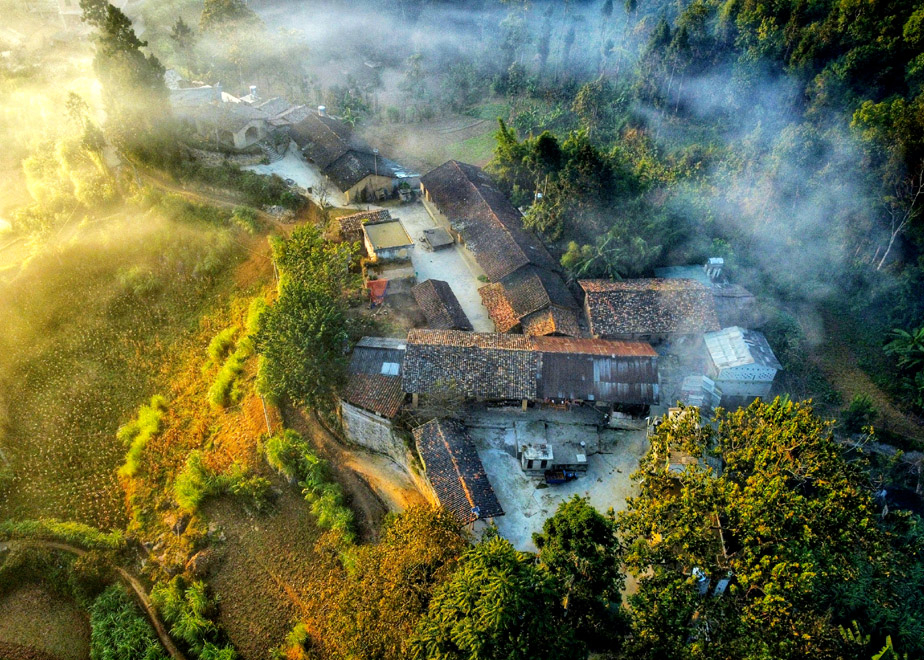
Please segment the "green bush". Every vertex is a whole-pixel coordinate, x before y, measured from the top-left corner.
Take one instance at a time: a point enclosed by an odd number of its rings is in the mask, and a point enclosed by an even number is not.
[[[235,344],[234,339],[239,329],[238,327],[234,326],[225,329],[216,334],[212,339],[209,344],[207,352],[210,359],[216,363],[226,357]]]
[[[189,454],[183,470],[177,476],[174,483],[174,495],[178,504],[187,511],[195,512],[205,499],[227,493],[250,500],[258,509],[262,509],[269,499],[271,492],[271,483],[264,478],[254,475],[242,465],[234,463],[227,473],[215,473],[205,466],[201,452],[195,450]]]
[[[854,397],[848,407],[843,411],[842,418],[842,423],[845,431],[849,433],[857,433],[862,431],[866,427],[871,426],[878,416],[878,411],[875,407],[869,395],[863,394],[859,394]]]
[[[62,542],[86,549],[117,550],[124,548],[126,542],[122,533],[118,530],[106,533],[82,523],[49,519],[9,521],[0,522],[0,539],[6,540],[13,539],[30,539]]]
[[[168,583],[157,583],[151,591],[151,601],[162,615],[170,630],[171,636],[184,642],[200,659],[223,660],[234,660],[238,656],[231,646],[220,646],[221,643],[218,626],[211,620],[215,613],[215,601],[209,596],[206,584],[200,581],[189,582],[181,576],[177,576]]]
[[[251,234],[255,234],[261,227],[257,210],[246,206],[239,206],[234,209],[231,218],[232,222]]]
[[[124,463],[119,470],[119,474],[126,477],[133,477],[138,472],[143,451],[149,440],[161,431],[163,415],[167,408],[167,403],[164,397],[155,394],[151,399],[149,404],[141,407],[136,418],[119,428],[117,432],[117,437],[128,449]]]
[[[196,511],[204,500],[208,497],[218,495],[221,491],[221,485],[216,475],[209,470],[204,464],[201,452],[193,451],[188,456],[184,468],[177,476],[174,483],[174,495],[177,502],[183,509],[192,512]]]
[[[123,588],[118,585],[113,585],[97,598],[90,610],[91,640],[90,660],[123,660],[127,658],[142,660],[166,660],[167,656],[150,624]]]
[[[305,440],[296,431],[286,430],[281,433],[273,435],[265,442],[264,451],[267,460],[271,466],[291,480],[298,481],[305,499],[309,502],[320,527],[339,532],[346,543],[350,544],[354,539],[354,527],[355,523],[353,513],[346,505],[342,490],[339,485],[331,481],[326,462],[315,454]]]
[[[120,285],[126,293],[138,298],[145,298],[157,292],[161,287],[161,282],[151,269],[141,266],[133,266],[133,267],[119,271],[117,275]]]

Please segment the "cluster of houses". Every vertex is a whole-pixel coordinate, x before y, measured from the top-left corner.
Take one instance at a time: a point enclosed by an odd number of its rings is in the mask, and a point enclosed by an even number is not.
[[[759,321],[753,295],[723,279],[721,259],[712,259],[704,266],[679,267],[653,278],[618,281],[582,279],[570,287],[540,239],[523,229],[521,214],[478,167],[451,160],[420,178],[422,201],[437,228],[430,250],[456,244],[488,279],[478,291],[496,332],[475,332],[453,290],[453,282],[430,279],[417,283],[409,259],[415,244],[400,222],[381,210],[341,218],[343,240],[361,241],[371,262],[391,264],[392,272],[407,271],[408,287],[427,321],[425,328],[412,328],[404,339],[366,337],[355,347],[341,404],[343,425],[352,441],[404,460],[406,450],[392,423],[401,412],[431,406],[435,417],[412,432],[433,499],[467,522],[503,514],[461,416],[466,406],[504,406],[525,411],[532,407],[594,407],[611,427],[628,418],[644,418],[661,402],[662,383],[657,346],[665,353],[675,349],[704,352],[702,373],[686,374],[676,393],[686,403],[708,409],[728,399],[766,396],[780,367],[764,336],[744,326]],[[521,447],[517,454],[527,475],[587,468],[584,449],[541,445]],[[394,280],[371,274],[366,280],[375,302],[391,294]]]
[[[343,196],[346,203],[378,201],[398,195],[411,196],[419,184],[419,175],[380,155],[378,151],[357,137],[348,124],[327,114],[325,107],[310,108],[302,104],[294,104],[279,96],[262,98],[254,85],[245,94],[238,96],[223,90],[221,84],[211,85],[185,80],[171,69],[164,75],[174,115],[192,126],[199,137],[212,145],[235,151],[259,150],[271,160],[279,159],[291,147]]]

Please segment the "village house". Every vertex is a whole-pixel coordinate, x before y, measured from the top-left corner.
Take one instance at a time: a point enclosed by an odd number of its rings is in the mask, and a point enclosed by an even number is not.
[[[421,189],[425,207],[437,225],[445,230],[464,248],[463,252],[475,271],[483,274],[491,283],[479,291],[498,332],[522,332],[528,335],[579,335],[578,312],[579,306],[557,271],[557,265],[538,237],[522,228],[522,215],[496,187],[480,168],[452,160],[421,177]]]
[[[391,218],[374,222],[365,222],[361,225],[366,253],[372,261],[385,261],[408,260],[415,246],[415,243],[399,220]]]
[[[340,217],[338,220],[340,236],[340,241],[355,243],[359,243],[363,252],[366,257],[365,249],[363,228],[363,224],[367,223],[383,222],[391,219],[390,211],[384,209],[378,209],[356,213]]]
[[[378,150],[371,147],[354,135],[352,129],[346,124],[328,115],[320,105],[317,112],[312,112],[289,128],[289,133],[305,160],[315,165],[323,176],[327,178],[344,196],[347,203],[371,200],[379,200],[392,195],[403,183],[409,188],[418,186],[420,176],[406,170],[396,163],[379,155]]]
[[[351,357],[348,380],[341,397],[340,413],[346,436],[355,443],[381,453],[391,456],[400,462],[404,461],[405,446],[402,440],[394,433],[393,422],[404,403],[405,395],[402,389],[402,368],[405,352],[405,340],[364,336],[357,344]]]
[[[507,334],[417,329],[408,334],[402,382],[403,389],[416,403],[421,395],[453,391],[468,400],[519,403],[524,411],[530,403],[571,403],[586,402],[609,409],[615,404],[646,408],[659,402],[659,382],[656,352],[645,342],[553,337],[531,337]]]
[[[584,310],[590,333],[595,337],[611,339],[631,339],[657,342],[687,338],[699,339],[704,332],[720,329],[713,298],[707,286],[694,280],[653,278],[617,281],[603,280],[580,280],[579,284],[585,293]]]
[[[265,139],[269,133],[268,116],[260,110],[244,103],[218,103],[199,107],[194,116],[194,123],[198,134],[214,143],[240,150],[250,147]]]
[[[757,331],[744,329],[737,326],[721,329],[723,330],[705,333],[705,344],[711,363],[709,375],[721,391],[723,403],[729,400],[750,399],[769,396],[776,373],[782,368],[763,334]]]
[[[708,287],[712,295],[718,320],[721,327],[739,326],[751,328],[760,327],[765,321],[765,316],[761,313],[755,296],[743,286],[729,282],[724,270],[724,258],[713,257],[708,259],[704,265],[672,266],[654,269],[655,275],[660,278],[694,280]]]
[[[413,435],[418,453],[425,469],[427,482],[430,487],[429,500],[453,514],[464,524],[473,523],[478,520],[488,521],[504,514],[478,455],[473,442],[464,425],[456,419],[431,420],[414,430]]]
[[[428,279],[414,287],[411,292],[427,320],[427,327],[434,329],[473,331],[473,327],[448,283],[441,280]]]

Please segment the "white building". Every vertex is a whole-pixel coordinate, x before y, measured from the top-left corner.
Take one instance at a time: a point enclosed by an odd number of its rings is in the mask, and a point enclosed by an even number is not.
[[[705,333],[705,342],[710,361],[709,375],[715,382],[715,386],[721,390],[723,397],[744,397],[748,398],[765,397],[769,395],[776,373],[782,369],[763,334],[759,332],[732,326],[718,331]]]

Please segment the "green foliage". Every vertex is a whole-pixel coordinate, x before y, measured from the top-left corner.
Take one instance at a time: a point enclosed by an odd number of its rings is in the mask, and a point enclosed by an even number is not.
[[[123,548],[126,542],[123,534],[119,531],[105,532],[81,523],[48,519],[39,520],[9,520],[0,522],[0,538],[9,539],[32,539],[63,542],[86,549],[113,550],[119,550]]]
[[[250,234],[254,234],[261,229],[261,225],[259,219],[258,212],[254,208],[243,206],[237,206],[234,210],[231,216],[232,221]]]
[[[831,434],[830,424],[817,419],[808,405],[778,399],[771,403],[757,402],[734,413],[718,412],[716,426],[702,425],[694,408],[663,422],[651,439],[651,447],[634,478],[641,483],[641,492],[618,517],[619,530],[626,543],[625,565],[639,580],[638,592],[631,597],[634,652],[646,657],[769,657],[782,658],[836,655],[842,641],[837,625],[856,620],[881,622],[874,631],[907,630],[912,637],[920,622],[908,621],[894,628],[892,603],[906,595],[900,580],[890,574],[896,570],[908,578],[905,561],[896,562],[895,542],[889,543],[878,527],[862,463],[847,463]],[[682,451],[700,459],[679,474],[666,471],[665,462],[670,451]],[[724,596],[711,595],[719,580],[729,575],[733,578]],[[714,455],[725,465],[717,476],[708,465]],[[704,596],[695,569],[708,580]],[[708,641],[702,634],[706,624],[710,630]]]
[[[280,294],[275,304],[261,315],[262,326],[255,336],[256,345],[263,358],[258,382],[264,389],[261,393],[276,399],[287,397],[295,403],[323,409],[331,405],[336,391],[343,381],[346,357],[344,351],[348,337],[345,327],[345,295],[357,286],[357,276],[350,272],[350,265],[355,257],[356,245],[346,243],[326,244],[317,227],[305,224],[295,230],[288,239],[276,239],[273,243],[274,256],[280,270]]]
[[[205,465],[201,452],[197,450],[188,454],[184,469],[176,476],[173,487],[174,496],[180,507],[190,512],[196,512],[205,499],[227,493],[242,497],[255,505],[258,510],[263,508],[270,496],[271,484],[267,479],[257,476],[240,464],[234,463],[227,473],[216,473]]]
[[[516,551],[508,541],[493,535],[465,552],[459,569],[434,594],[426,615],[422,618],[410,643],[410,657],[417,659],[462,660],[491,660],[497,658],[532,660],[585,657],[580,642],[574,638],[567,625],[561,625],[561,603],[553,579],[536,566],[530,555]]]
[[[209,595],[206,584],[200,581],[189,581],[181,576],[177,576],[167,583],[157,583],[151,591],[151,600],[169,627],[171,636],[185,643],[196,655],[200,660],[235,660],[237,654],[230,645],[223,644],[218,628],[212,620],[216,612],[216,603]]]
[[[400,660],[408,657],[408,642],[419,620],[426,612],[435,590],[451,576],[458,560],[467,545],[467,538],[454,516],[443,509],[413,508],[384,522],[378,543],[358,546],[350,563],[351,570],[341,572],[322,597],[327,605],[323,619],[324,634],[330,656],[341,658]]]
[[[896,358],[896,362],[902,374],[902,387],[905,391],[909,401],[920,410],[924,410],[924,325],[911,332],[901,329],[892,330],[892,340],[885,347],[886,353]]]
[[[213,337],[208,346],[207,353],[211,361],[216,363],[226,358],[228,354],[235,345],[235,338],[239,330],[235,325],[222,330]]]
[[[159,395],[153,395],[149,404],[141,407],[135,419],[120,427],[117,432],[117,437],[128,450],[124,463],[119,470],[119,475],[127,477],[134,477],[138,471],[144,449],[150,439],[161,431],[163,416],[167,409],[167,403],[165,398]]]
[[[204,32],[215,31],[226,32],[232,29],[237,29],[253,27],[261,24],[259,18],[247,5],[245,0],[205,0],[200,20],[200,29]]]
[[[354,539],[354,519],[352,511],[346,506],[343,494],[338,484],[331,481],[326,462],[315,454],[306,440],[293,430],[286,430],[272,436],[265,441],[264,450],[268,463],[291,481],[299,482],[305,499],[309,502],[320,527],[338,532],[348,546]]]
[[[97,598],[90,610],[91,642],[90,660],[121,660],[128,658],[143,660],[164,660],[168,657],[161,645],[153,629],[126,591],[120,585],[113,585]]]
[[[554,578],[562,595],[567,619],[579,638],[594,649],[614,648],[618,646],[620,633],[626,625],[617,614],[625,579],[621,569],[621,548],[613,515],[602,515],[589,504],[588,500],[575,495],[560,504],[554,515],[545,521],[542,532],[532,535],[538,551],[539,565]]]
[[[872,400],[869,395],[863,394],[859,394],[852,399],[849,406],[844,411],[842,417],[842,422],[845,430],[849,433],[857,433],[872,425],[878,416],[878,412],[875,407]]]

